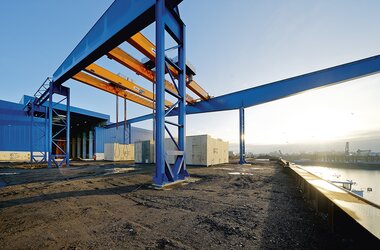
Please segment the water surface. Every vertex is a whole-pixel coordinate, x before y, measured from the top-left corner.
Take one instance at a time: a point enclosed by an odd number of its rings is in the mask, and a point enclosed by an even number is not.
[[[363,191],[363,198],[380,205],[380,169],[376,168],[377,169],[359,168],[361,167],[356,168],[348,167],[350,168],[328,166],[314,165],[302,165],[302,169],[303,168],[316,175],[326,180],[333,181],[344,181],[351,180],[355,183],[352,187],[352,190]]]

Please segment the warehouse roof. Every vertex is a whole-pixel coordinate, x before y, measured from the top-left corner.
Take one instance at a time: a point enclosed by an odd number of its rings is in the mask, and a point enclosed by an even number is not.
[[[97,118],[102,120],[109,121],[111,116],[97,112],[92,111],[76,107],[71,106],[70,108],[70,112],[72,113],[76,113],[76,114],[88,116],[93,118]],[[24,94],[19,103],[25,105],[32,99],[34,99],[34,97],[26,95],[25,96]],[[66,105],[61,104],[57,104],[54,108],[62,111],[65,111],[66,109]],[[48,105],[47,101],[44,105],[44,106]]]

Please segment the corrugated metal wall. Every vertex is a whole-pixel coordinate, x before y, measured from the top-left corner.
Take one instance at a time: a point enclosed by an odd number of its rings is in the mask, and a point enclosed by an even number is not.
[[[117,143],[124,144],[124,126],[122,125],[117,128],[112,126],[106,128],[96,127],[95,130],[95,153],[104,153],[104,143]],[[140,141],[151,140],[153,136],[152,131],[150,130],[133,127],[132,128],[131,142]],[[128,129],[126,129],[125,137],[125,141],[128,145],[129,140],[128,135]]]
[[[152,140],[153,138],[153,132],[150,130],[134,127],[132,127],[132,133],[131,138],[132,138],[131,142],[133,143],[137,141],[141,141]]]
[[[104,132],[105,128],[101,127],[95,127],[95,134],[94,132],[95,140],[95,153],[104,153]]]
[[[128,127],[125,131],[125,135],[124,134],[124,126],[119,126],[118,128],[114,127],[109,127],[105,129],[104,134],[104,143],[117,143],[124,144],[122,143],[128,144]]]
[[[3,101],[0,100],[0,151],[30,151],[30,146],[31,118],[23,111],[24,105]],[[42,139],[43,133],[40,129],[36,128],[33,132],[33,146],[37,152],[37,150],[43,151],[44,147],[45,140],[43,137]],[[39,127],[44,128],[45,124],[44,119],[39,118],[35,118],[35,124]]]
[[[25,105],[0,100],[0,151],[24,151],[29,152],[31,149],[30,137],[31,129],[31,117],[27,115],[23,109]],[[115,126],[111,125],[105,128],[99,127],[95,127],[95,153],[104,153],[104,143],[124,143],[124,132],[123,125],[119,126],[117,130]],[[33,141],[33,147],[34,151],[44,151],[45,145],[44,129],[45,127],[45,119],[38,118],[34,118]],[[144,129],[132,127],[132,138],[131,142],[147,140],[152,139],[152,131]],[[129,142],[128,137],[128,130],[126,130],[125,141],[127,143]]]

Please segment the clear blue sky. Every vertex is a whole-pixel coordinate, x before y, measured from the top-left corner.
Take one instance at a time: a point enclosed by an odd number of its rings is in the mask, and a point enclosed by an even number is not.
[[[211,95],[215,96],[267,83],[370,56],[380,54],[380,14],[380,1],[373,0],[307,1],[302,0],[282,1],[246,1],[186,0],[180,5],[181,15],[187,26],[188,58],[197,69],[196,79]],[[369,147],[380,152],[380,146],[379,75],[366,78],[285,99],[251,108],[246,111],[247,129],[247,144],[254,144],[253,151],[268,144],[281,145],[267,149],[281,148],[285,152],[294,145],[310,145],[310,150],[320,149],[321,145],[329,145],[333,148],[343,150],[343,141],[353,141],[353,147]],[[73,0],[59,1],[37,0],[31,1],[3,0],[0,9],[0,29],[2,34],[0,42],[0,58],[1,86],[0,99],[18,102],[23,94],[32,95],[46,77],[51,75],[113,1]],[[238,111],[188,116],[187,134],[202,134],[207,133],[234,143],[238,142]],[[115,120],[115,97],[73,81],[69,81],[65,84],[72,89],[72,105],[108,114]],[[113,62],[102,59],[98,62],[108,67],[116,73],[120,72],[147,88],[151,88],[151,84]],[[129,107],[128,116],[133,117],[147,113],[148,110],[131,103]],[[128,52],[141,59],[141,55],[127,45],[122,45]],[[153,28],[149,27],[144,33],[153,41]],[[144,122],[137,125],[147,128],[151,128],[151,122]]]

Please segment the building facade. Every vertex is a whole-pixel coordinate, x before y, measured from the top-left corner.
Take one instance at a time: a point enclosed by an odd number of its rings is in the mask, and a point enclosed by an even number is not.
[[[152,131],[139,128],[132,127],[130,132],[127,125],[125,129],[122,123],[117,126],[109,121],[111,116],[92,111],[75,107],[70,107],[70,157],[73,159],[89,159],[104,160],[104,144],[109,143],[115,143],[126,144],[133,143],[138,140],[148,140],[152,139]],[[0,100],[0,161],[18,161],[27,162],[31,160],[31,152],[41,152],[41,157],[47,150],[48,145],[47,130],[48,126],[47,119],[35,117],[31,118],[26,111],[26,106],[33,97],[23,95],[19,103],[16,103]],[[64,111],[66,106],[57,104],[55,109]],[[61,145],[53,145],[53,151],[59,151]],[[58,128],[53,129],[55,133]]]

